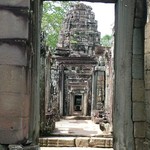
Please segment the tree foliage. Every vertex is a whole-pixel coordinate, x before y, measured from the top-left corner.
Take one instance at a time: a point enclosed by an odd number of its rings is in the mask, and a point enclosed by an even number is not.
[[[51,2],[44,2],[43,6],[43,10],[42,25],[41,24],[42,32],[43,30],[46,34],[45,38],[46,38],[47,45],[51,48],[52,52],[56,47],[56,45],[58,41],[58,37],[63,21],[66,14],[70,8],[70,6],[75,2],[63,1],[58,1],[54,2],[50,1]]]
[[[111,47],[112,45],[113,36],[111,35],[104,35],[101,39],[101,45],[105,47]]]

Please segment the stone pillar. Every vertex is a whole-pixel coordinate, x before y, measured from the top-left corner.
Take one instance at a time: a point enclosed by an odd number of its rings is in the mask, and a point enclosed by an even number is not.
[[[81,106],[83,106],[83,115],[86,116],[87,116],[87,101],[88,103],[87,98],[87,92],[84,92],[84,94],[82,94],[83,100],[82,102],[85,103]]]
[[[135,19],[134,23],[133,38],[133,47],[132,66],[132,103],[133,101],[132,109],[133,113],[132,117],[134,124],[134,131],[135,145],[135,150],[139,150],[143,149],[144,145],[143,145],[145,138],[145,121],[146,117],[145,110],[145,105],[144,86],[144,31],[145,21],[144,12],[146,9],[145,1],[136,0]]]
[[[39,133],[40,112],[40,99],[39,101],[40,93],[39,81],[40,73],[40,44],[41,22],[42,4],[41,0],[37,0],[35,1],[31,1],[31,6],[32,10],[31,13],[32,19],[30,23],[30,30],[33,32],[30,32],[30,40],[32,43],[31,48],[30,46],[30,51],[33,52],[31,68],[31,78],[32,82],[31,99],[30,116],[30,135],[29,133],[30,138],[34,143],[38,143]]]
[[[150,0],[147,0],[147,22],[145,28],[145,53],[144,51],[145,55],[145,59],[144,57],[145,61],[144,63],[145,75],[144,77],[145,81],[145,99],[146,115],[146,139],[144,143],[144,150],[148,150],[150,146],[150,113],[149,115],[150,111]]]
[[[71,96],[69,96],[70,102],[70,108],[69,115],[73,115],[73,110],[74,110],[73,106],[74,100],[74,95],[72,91],[69,95]]]
[[[63,116],[64,102],[64,68],[62,65],[60,68],[60,74],[61,72],[60,79],[60,90],[59,88],[60,92],[59,90],[60,94],[59,96],[61,97],[59,97],[60,99],[59,103],[60,115]]]
[[[97,77],[97,72],[95,71],[93,71],[92,78],[92,96],[91,109],[91,114],[93,111],[94,110],[96,109],[96,98],[97,88],[96,84],[97,85],[96,81]]]
[[[131,87],[132,79],[132,54],[133,28],[134,18],[135,4],[135,0],[123,0],[125,1],[118,0],[116,6],[116,12],[115,39],[115,88],[113,108],[113,125],[114,149],[117,150],[134,150],[134,140],[132,114],[132,91]]]
[[[30,59],[30,55],[29,53],[30,49],[28,49],[27,40],[29,40],[29,27],[28,20],[29,16],[28,11],[30,11],[30,0],[22,1],[18,2],[17,0],[11,1],[5,0],[7,1],[0,1],[0,19],[1,17],[0,26],[0,83],[0,123],[1,121],[0,130],[0,144],[9,144],[22,143],[25,139],[29,139],[29,118],[30,110],[29,112],[30,104],[30,96],[31,80],[29,79],[31,71],[29,67],[29,63],[28,59]]]
[[[49,111],[48,108],[50,108],[50,62],[51,64],[50,59],[48,56],[45,60],[45,114]]]
[[[106,111],[108,111],[110,107],[109,108],[110,101],[109,97],[110,91],[110,87],[109,83],[110,85],[109,80],[109,76],[110,74],[109,69],[106,64],[105,78],[105,101],[104,106]]]

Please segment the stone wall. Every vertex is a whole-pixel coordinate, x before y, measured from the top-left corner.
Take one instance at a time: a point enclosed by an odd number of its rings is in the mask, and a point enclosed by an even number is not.
[[[134,25],[133,34],[133,44],[132,63],[132,107],[133,114],[132,116],[134,127],[135,150],[140,150],[144,147],[143,143],[145,139],[145,122],[146,118],[145,109],[145,105],[144,86],[144,30],[146,17],[145,16],[146,5],[145,1],[136,0],[135,9]]]
[[[150,1],[148,0],[147,1],[147,22],[145,28],[145,46],[144,57],[145,55],[144,60],[144,65],[145,73],[144,71],[145,83],[145,106],[146,110],[145,108],[146,114],[146,125],[145,123],[146,131],[146,135],[145,148],[144,150],[150,149],[150,114],[149,116],[150,108],[150,95],[149,97],[150,91],[150,83],[149,85],[150,77],[150,64],[149,66],[150,58]]]
[[[16,1],[18,0],[12,1],[7,0],[0,2],[0,19],[1,17],[0,26],[0,73],[0,114],[0,123],[1,121],[0,130],[0,144],[10,144],[26,142],[29,137],[29,122],[30,114],[29,116],[30,100],[30,96],[31,80],[28,78],[31,74],[31,70],[28,66],[28,60],[30,57],[28,51],[28,46],[26,45],[29,38],[29,27],[28,12],[30,8],[30,0],[24,1]]]
[[[38,81],[39,75],[38,71],[39,69],[39,48],[40,18],[40,1],[36,1],[36,2],[28,0],[14,0],[12,1],[8,0],[0,1],[0,19],[1,17],[0,26],[0,88],[0,126],[0,144],[23,144],[36,143],[38,139],[39,125],[39,79]],[[9,148],[11,149],[11,145]]]
[[[119,1],[116,5],[116,12],[115,47],[115,91],[114,106],[113,108],[114,112],[113,116],[114,116],[113,120],[114,124],[114,146],[115,150],[125,149],[130,150],[140,150],[144,149],[146,119],[145,106],[144,83],[144,31],[146,16],[145,9],[146,11],[146,2],[138,0],[132,1],[127,0],[125,1]],[[147,146],[146,150],[150,149]]]

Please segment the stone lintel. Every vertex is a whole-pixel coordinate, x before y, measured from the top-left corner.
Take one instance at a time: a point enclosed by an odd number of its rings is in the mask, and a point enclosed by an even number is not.
[[[81,0],[83,1],[92,2],[96,2],[109,3],[116,3],[116,0]],[[45,1],[51,1],[49,0],[42,0]],[[73,1],[75,0],[70,0]]]

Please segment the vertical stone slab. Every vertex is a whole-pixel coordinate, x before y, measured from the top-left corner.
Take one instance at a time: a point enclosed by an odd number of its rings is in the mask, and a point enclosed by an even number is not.
[[[59,95],[60,93],[59,97],[60,95],[59,99],[60,97],[59,105],[60,115],[63,116],[64,108],[64,67],[62,66],[60,67],[61,71],[60,82],[60,89],[59,89],[60,91]]]
[[[114,136],[114,149],[117,150],[134,150],[134,142],[133,127],[133,123],[131,118],[132,116],[132,105],[131,84],[131,77],[132,73],[131,71],[132,61],[131,63],[132,55],[132,44],[133,30],[134,12],[135,4],[135,0],[126,0],[122,1],[118,1],[116,5],[116,25],[115,48],[115,89],[113,109],[113,122],[114,132],[113,130]]]
[[[146,118],[145,109],[145,105],[144,86],[144,29],[145,15],[144,17],[145,6],[144,8],[145,1],[136,0],[135,19],[133,37],[133,48],[132,67],[132,102],[133,100],[132,111],[133,111],[132,118],[134,122],[134,135],[135,139],[134,139],[136,146],[136,150],[139,150],[142,146],[143,148],[143,144],[145,137],[145,122]],[[139,26],[137,26],[137,22],[136,21],[137,19],[141,20],[139,21],[144,23]]]
[[[145,73],[144,75],[145,79],[145,99],[146,115],[146,139],[144,143],[144,150],[148,150],[150,147],[150,114],[149,116],[150,108],[150,99],[149,101],[150,97],[149,95],[150,91],[150,64],[149,62],[150,58],[150,0],[147,0],[147,23],[145,27],[145,53],[144,51],[145,59],[144,65]]]
[[[31,6],[32,6],[33,14],[32,13],[33,20],[33,24],[31,24],[31,29],[35,29],[30,33],[30,38],[32,35],[32,41],[33,47],[32,51],[34,51],[34,54],[32,58],[32,71],[31,69],[32,77],[31,76],[32,83],[32,89],[31,94],[32,92],[30,115],[30,129],[29,136],[32,141],[37,144],[38,143],[39,133],[40,111],[40,99],[39,101],[40,93],[39,81],[40,69],[40,37],[41,19],[41,15],[42,11],[41,9],[42,4],[41,0],[35,0],[37,1],[32,1]]]
[[[95,70],[94,69],[92,76],[92,96],[91,109],[91,116],[94,109],[95,111],[96,109],[96,99],[97,95],[96,97],[97,93],[97,78],[98,72]]]
[[[46,105],[45,110],[46,114],[48,111],[49,106],[47,105],[49,105],[50,91],[50,61],[49,56],[45,61],[45,107]]]

